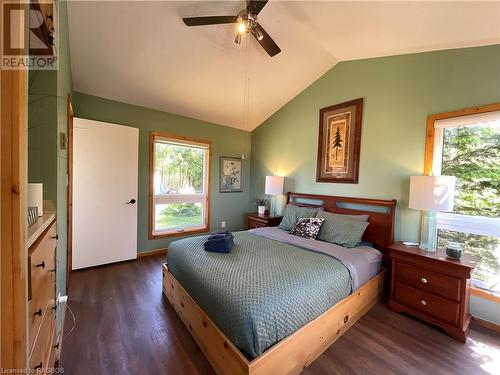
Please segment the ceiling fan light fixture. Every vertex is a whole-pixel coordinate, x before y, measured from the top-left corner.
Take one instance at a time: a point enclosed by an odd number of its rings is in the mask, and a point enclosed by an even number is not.
[[[257,28],[255,28],[254,31],[256,37],[260,42],[263,38],[264,37],[262,32]]]
[[[247,30],[247,24],[245,20],[241,20],[238,24],[237,27],[239,35],[240,34],[244,34]]]
[[[251,34],[271,58],[282,51],[272,38],[258,22],[258,16],[269,0],[246,0],[246,7],[233,16],[212,16],[188,17],[182,18],[187,27],[198,26],[202,26],[226,24],[233,24],[234,30],[237,34],[234,40],[235,44],[241,44],[246,34]]]
[[[238,32],[234,41],[235,43],[239,45],[240,43],[241,45],[241,34],[239,33]]]

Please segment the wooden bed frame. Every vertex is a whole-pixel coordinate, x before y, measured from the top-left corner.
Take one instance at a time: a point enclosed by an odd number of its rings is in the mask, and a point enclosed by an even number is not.
[[[199,346],[214,369],[219,375],[266,374],[298,374],[321,354],[379,301],[383,295],[385,268],[355,292],[336,304],[324,313],[272,347],[256,358],[249,361],[198,305],[168,270],[166,263],[163,268],[163,292]],[[288,193],[287,203],[302,206],[320,206],[330,212],[346,214],[368,214],[370,224],[362,239],[372,243],[375,247],[384,252],[386,247],[393,242],[393,228],[396,200],[379,200],[293,193]],[[381,208],[385,212],[368,210],[368,206]]]

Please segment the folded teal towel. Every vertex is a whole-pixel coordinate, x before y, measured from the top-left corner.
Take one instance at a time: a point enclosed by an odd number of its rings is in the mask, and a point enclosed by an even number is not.
[[[229,253],[234,245],[234,239],[232,235],[228,236],[226,236],[218,238],[211,239],[207,239],[207,240],[204,244],[204,249],[207,251],[212,252],[225,253]]]
[[[223,238],[228,237],[233,237],[232,233],[230,231],[226,230],[220,230],[213,232],[209,235],[208,240]]]

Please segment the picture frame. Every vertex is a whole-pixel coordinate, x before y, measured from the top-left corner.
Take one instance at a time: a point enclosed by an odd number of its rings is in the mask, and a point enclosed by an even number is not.
[[[242,192],[243,190],[243,161],[241,158],[229,157],[220,157],[220,164],[219,179],[220,191],[221,193]]]
[[[362,120],[363,98],[353,100],[320,109],[318,150],[317,155],[317,167],[316,182],[343,183],[358,183],[359,177],[359,164]]]

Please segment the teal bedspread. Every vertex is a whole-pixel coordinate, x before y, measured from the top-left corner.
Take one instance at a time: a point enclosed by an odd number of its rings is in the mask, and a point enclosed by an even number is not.
[[[237,347],[250,358],[255,358],[267,349],[323,313],[339,301],[351,293],[351,277],[347,268],[338,260],[327,255],[303,249],[296,246],[255,235],[249,232],[235,232],[235,245],[229,254],[205,252],[203,246],[206,236],[193,237],[179,240],[170,244],[167,258],[169,270],[198,304]]]

